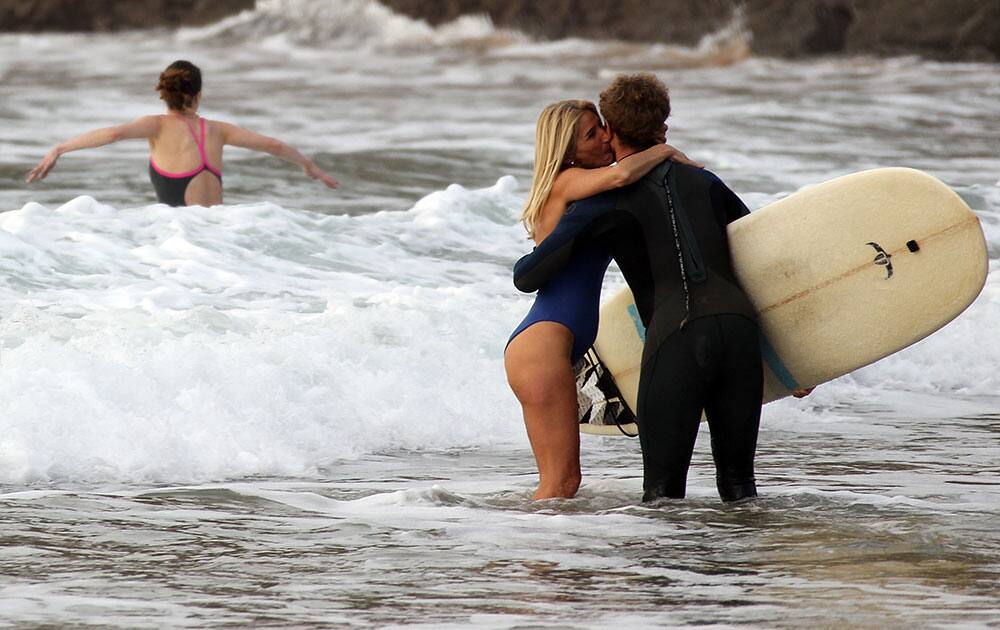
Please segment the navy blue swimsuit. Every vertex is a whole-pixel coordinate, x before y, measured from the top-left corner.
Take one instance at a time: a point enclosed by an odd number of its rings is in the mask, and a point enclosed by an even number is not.
[[[533,324],[544,321],[550,321],[562,324],[573,333],[573,345],[570,360],[574,364],[583,356],[597,337],[601,290],[604,276],[612,258],[607,246],[602,243],[594,242],[574,253],[570,264],[553,276],[537,293],[535,301],[525,318],[513,332],[508,342]]]

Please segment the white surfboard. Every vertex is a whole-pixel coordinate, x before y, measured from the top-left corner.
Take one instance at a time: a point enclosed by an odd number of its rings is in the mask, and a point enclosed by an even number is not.
[[[760,315],[764,369],[764,403],[780,399],[796,388],[816,386],[886,357],[933,333],[959,315],[980,293],[989,270],[986,242],[977,217],[958,195],[940,181],[920,171],[903,168],[882,168],[849,175],[804,189],[733,222],[728,229],[733,264],[737,277]],[[615,382],[627,407],[635,411],[644,330],[627,287],[602,305],[598,337],[593,347]],[[581,424],[581,432],[610,435],[635,434],[635,423],[622,425]]]

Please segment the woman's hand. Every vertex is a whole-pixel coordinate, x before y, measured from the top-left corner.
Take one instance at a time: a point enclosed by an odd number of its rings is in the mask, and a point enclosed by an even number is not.
[[[51,150],[27,176],[26,181],[28,183],[38,180],[44,179],[56,164],[57,161],[61,154],[57,147]]]
[[[681,151],[672,145],[666,144],[665,146],[670,150],[666,158],[683,164],[694,166],[700,168],[704,168],[704,164],[694,161],[689,158]]]
[[[320,181],[329,188],[335,189],[339,186],[339,182],[333,177],[327,174],[323,171],[314,163],[310,161],[304,168],[306,175],[313,179]]]

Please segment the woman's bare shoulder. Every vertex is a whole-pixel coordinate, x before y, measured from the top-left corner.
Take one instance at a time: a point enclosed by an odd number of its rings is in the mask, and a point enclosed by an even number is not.
[[[567,185],[569,183],[576,179],[586,172],[587,168],[573,167],[565,168],[558,173],[553,181],[553,191],[564,189]]]
[[[134,125],[153,126],[160,127],[166,117],[164,114],[151,114],[138,117],[126,124]]]
[[[562,199],[551,194],[540,210],[536,224],[535,235],[536,242],[540,243],[554,228],[562,217],[567,207],[566,202]]]
[[[214,119],[204,118],[206,125],[214,127],[220,130],[237,129],[241,128],[236,125],[222,120]]]
[[[243,129],[236,125],[222,120],[204,118],[209,133],[220,135],[225,140],[232,138],[234,134],[238,134]]]

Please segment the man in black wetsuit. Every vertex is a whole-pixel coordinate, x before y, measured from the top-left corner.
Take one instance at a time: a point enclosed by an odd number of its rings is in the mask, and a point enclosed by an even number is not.
[[[725,226],[750,211],[718,177],[708,171],[667,161],[634,184],[584,199],[570,207],[554,231],[531,253],[515,264],[515,286],[527,292],[536,290],[569,262],[574,249],[596,238],[607,239],[618,264],[634,294],[639,314],[646,329],[638,394],[637,415],[644,468],[644,501],[685,497],[687,473],[703,409],[708,418],[718,491],[724,502],[756,496],[754,462],[762,396],[762,370],[755,310],[733,276]],[[664,141],[670,105],[667,88],[652,74],[619,76],[600,96],[600,108],[608,124],[617,160]]]

